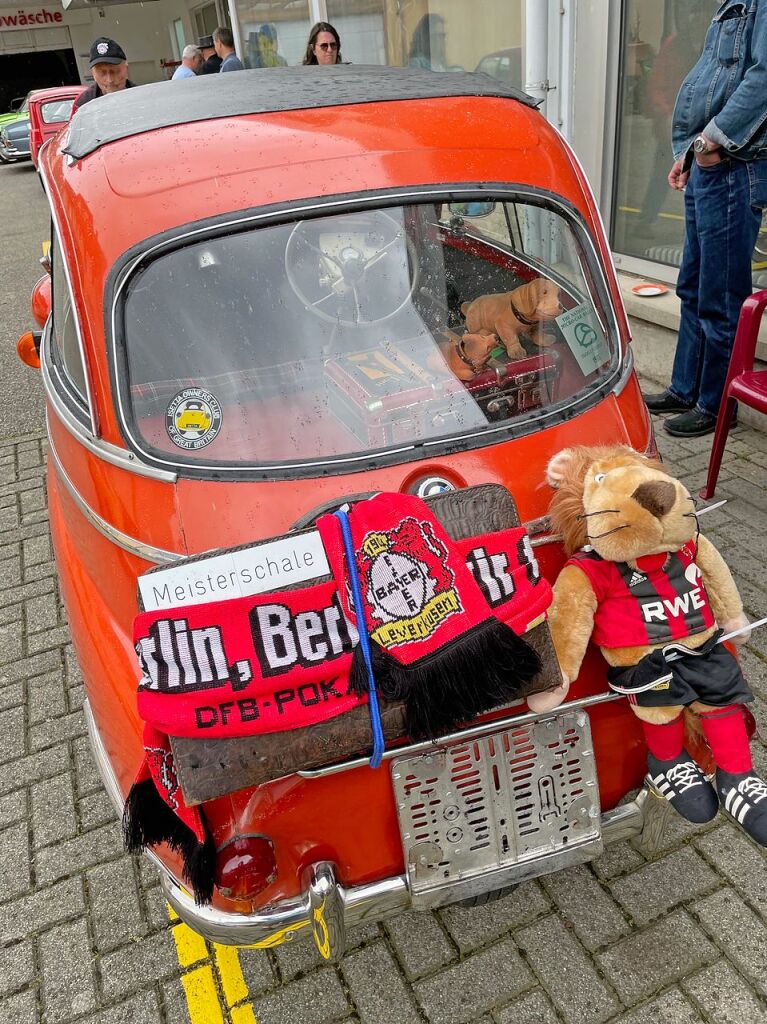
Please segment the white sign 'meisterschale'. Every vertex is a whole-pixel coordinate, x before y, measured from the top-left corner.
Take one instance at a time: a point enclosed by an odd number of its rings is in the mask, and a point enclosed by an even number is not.
[[[315,531],[291,538],[286,538],[201,559],[141,576],[138,581],[141,599],[145,612],[187,605],[194,605],[269,592],[326,575],[330,570],[319,534]]]

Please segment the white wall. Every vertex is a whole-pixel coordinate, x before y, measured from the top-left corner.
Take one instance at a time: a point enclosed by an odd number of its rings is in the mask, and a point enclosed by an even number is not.
[[[0,33],[0,54],[44,48],[59,48],[62,44],[62,28],[68,31],[82,80],[91,81],[87,55],[91,44],[98,36],[108,36],[119,42],[128,57],[131,79],[139,84],[162,79],[166,76],[159,62],[174,59],[171,31],[172,20],[181,17],[187,42],[196,42],[196,35],[187,0],[159,0],[152,2],[123,4],[101,8],[103,16],[96,10],[63,10],[58,0],[22,0],[22,4],[10,5],[0,1],[0,11],[16,14],[20,9],[29,10],[43,8],[62,12],[62,20],[56,29],[30,28]]]

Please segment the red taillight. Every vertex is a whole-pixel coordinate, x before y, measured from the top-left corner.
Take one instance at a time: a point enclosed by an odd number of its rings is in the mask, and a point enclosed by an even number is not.
[[[40,328],[44,327],[51,311],[51,277],[47,274],[34,285],[31,297],[31,308],[35,320]]]
[[[216,884],[221,894],[228,898],[243,900],[251,899],[269,885],[278,875],[273,843],[269,837],[261,834],[237,835],[218,848],[216,858]]]

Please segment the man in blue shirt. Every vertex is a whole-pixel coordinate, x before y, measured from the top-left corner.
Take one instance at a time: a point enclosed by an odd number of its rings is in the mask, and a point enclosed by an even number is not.
[[[213,41],[216,52],[222,60],[220,69],[220,73],[242,70],[244,70],[244,66],[235,53],[232,32],[227,26],[216,28],[213,34]]]
[[[173,73],[172,80],[176,80],[184,78],[196,77],[200,70],[203,60],[201,51],[195,45],[186,45],[183,50],[181,63]]]
[[[678,437],[700,436],[714,431],[742,302],[752,292],[751,257],[767,199],[767,0],[726,0],[719,5],[707,33],[702,54],[681,85],[672,117],[672,147],[675,160],[668,178],[671,187],[685,192],[685,242],[676,291],[681,301],[681,320],[670,386],[660,394],[646,396],[649,410],[679,414],[664,422],[665,432]]]

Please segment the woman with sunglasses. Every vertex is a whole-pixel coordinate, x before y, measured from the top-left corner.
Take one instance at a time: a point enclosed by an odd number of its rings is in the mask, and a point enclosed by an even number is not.
[[[340,51],[341,47],[339,34],[333,26],[326,22],[319,22],[311,28],[306,51],[303,61],[303,65],[330,65],[342,63]]]

